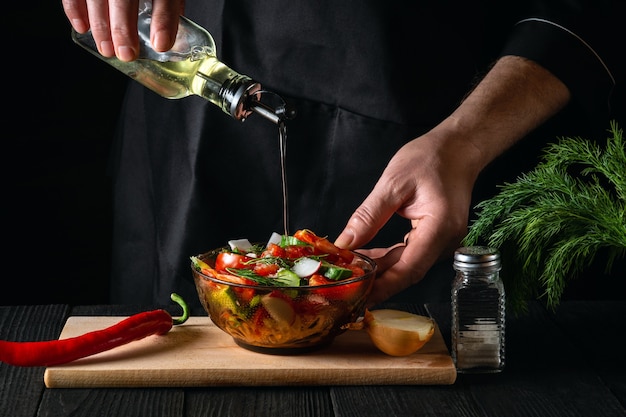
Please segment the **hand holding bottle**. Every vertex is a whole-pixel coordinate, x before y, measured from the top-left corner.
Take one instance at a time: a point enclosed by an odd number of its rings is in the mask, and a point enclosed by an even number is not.
[[[149,0],[62,0],[64,11],[73,28],[80,33],[84,33],[90,29],[99,51],[105,57],[117,56],[120,60],[128,62],[137,58],[139,53],[139,43],[137,25],[137,18],[140,3],[144,3]],[[151,24],[150,40],[155,50],[161,52],[169,50],[174,43],[178,26],[178,20],[184,9],[184,0],[152,0],[153,18]]]

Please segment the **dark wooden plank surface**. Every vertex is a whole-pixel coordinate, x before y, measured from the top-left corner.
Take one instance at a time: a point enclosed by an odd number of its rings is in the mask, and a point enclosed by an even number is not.
[[[187,416],[203,416],[212,417],[235,416],[240,417],[287,416],[291,417],[334,416],[329,394],[330,388],[326,387],[258,387],[256,388],[240,388],[196,389],[187,390],[186,396]]]
[[[357,386],[347,387],[333,387],[331,391],[336,416],[357,417],[376,417],[441,416],[473,416],[473,403],[467,401],[467,395],[463,390],[459,390],[456,384],[451,386],[406,386],[362,387]]]
[[[102,417],[109,416],[132,417],[173,416],[185,416],[184,408],[185,392],[180,389],[47,389],[42,398],[38,417],[60,417],[64,416],[81,417]]]
[[[622,301],[593,302],[583,301],[573,301],[561,304],[556,312],[555,319],[557,325],[567,336],[571,342],[585,352],[590,352],[590,355],[585,355],[586,362],[590,365],[620,402],[622,407],[626,409],[626,349],[623,342],[626,331],[626,302]]]
[[[563,303],[554,313],[537,304],[532,305],[528,316],[509,317],[507,321],[506,365],[504,373],[493,375],[459,375],[456,384],[449,386],[365,386],[225,388],[163,389],[45,389],[43,382],[43,368],[21,368],[0,364],[0,416],[90,416],[167,416],[295,416],[389,417],[398,416],[589,416],[626,417],[626,361],[619,341],[625,330],[626,302],[587,302],[572,301]],[[64,305],[0,307],[0,338],[8,340],[44,340],[57,338],[67,317],[71,315],[128,315],[155,307],[135,306],[87,306],[70,309]],[[406,303],[388,306],[423,314],[431,314],[437,321],[449,344],[450,304],[430,304],[427,309]],[[171,306],[171,313],[177,316],[176,306]]]
[[[15,341],[28,341],[57,339],[69,313],[69,307],[62,305],[51,305],[47,306],[28,306],[0,307],[0,339]],[[45,390],[43,375],[45,368],[41,367],[26,368],[10,366],[0,362],[0,416],[25,417],[35,416],[38,409],[39,401]]]
[[[580,338],[575,329],[580,317],[563,317],[565,310],[586,315],[592,322],[615,322],[615,314],[621,310],[621,317],[626,317],[624,308],[599,309],[607,304],[595,302],[591,303],[595,308],[584,309],[578,302],[567,303],[556,313],[549,312],[539,304],[532,304],[527,315],[507,318],[506,339],[506,365],[503,373],[495,375],[458,375],[454,390],[464,390],[469,396],[463,400],[472,405],[475,415],[488,416],[626,416],[624,405],[597,372],[592,363],[597,357],[603,357],[607,368],[611,370],[615,386],[626,379],[620,350],[617,344],[609,344],[606,340],[616,336],[609,334],[619,327],[601,329],[598,326],[594,339],[584,344],[579,343]],[[446,323],[449,330],[450,309],[448,304],[428,305],[429,312],[442,325]],[[568,327],[572,332],[565,332]]]

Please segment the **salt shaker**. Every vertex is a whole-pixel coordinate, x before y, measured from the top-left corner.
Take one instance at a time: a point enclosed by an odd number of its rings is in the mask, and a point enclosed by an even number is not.
[[[499,274],[501,267],[500,252],[496,249],[484,246],[473,246],[456,249],[453,266],[456,273],[452,286],[452,357],[458,373],[496,373],[503,370],[505,362],[505,289]]]

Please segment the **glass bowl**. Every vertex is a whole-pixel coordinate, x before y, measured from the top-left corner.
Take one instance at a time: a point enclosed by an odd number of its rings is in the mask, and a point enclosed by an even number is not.
[[[230,282],[214,270],[198,270],[192,262],[192,271],[200,302],[215,325],[232,337],[239,346],[254,351],[273,354],[294,354],[306,352],[330,345],[336,336],[344,332],[342,326],[355,321],[364,313],[366,299],[371,291],[375,277],[376,265],[374,261],[363,255],[356,253],[351,262],[364,270],[364,275],[324,285],[283,286],[265,285],[250,285]],[[219,248],[196,257],[213,268],[217,256],[223,248]]]

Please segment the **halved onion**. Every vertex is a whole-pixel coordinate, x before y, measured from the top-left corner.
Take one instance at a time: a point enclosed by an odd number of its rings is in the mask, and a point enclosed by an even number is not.
[[[395,356],[407,356],[421,349],[427,342],[431,340],[435,330],[435,325],[434,320],[428,317],[414,314],[404,311],[389,309],[378,309],[376,310],[366,310],[362,321],[349,325],[348,328],[354,330],[363,329],[367,331],[372,341],[377,348],[388,355]]]

